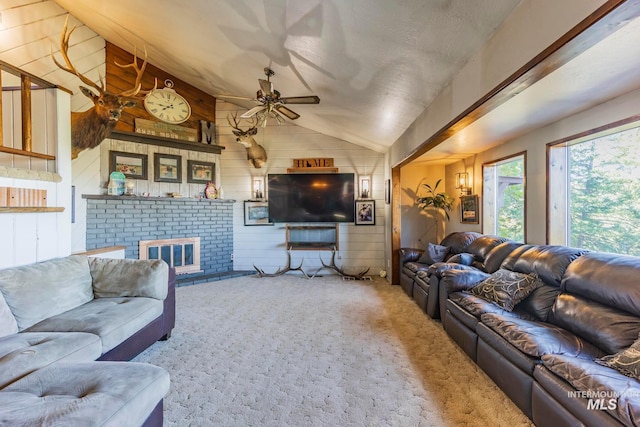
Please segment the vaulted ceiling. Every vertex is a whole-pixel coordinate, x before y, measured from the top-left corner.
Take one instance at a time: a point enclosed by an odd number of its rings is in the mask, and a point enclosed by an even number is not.
[[[398,138],[470,58],[487,40],[520,0],[405,0],[400,2],[385,0],[177,0],[111,0],[107,2],[88,0],[55,0],[66,10],[106,40],[128,50],[145,45],[151,63],[208,93],[253,97],[259,87],[257,78],[264,78],[263,67],[269,67],[276,72],[271,81],[282,96],[319,95],[320,105],[294,105],[288,106],[301,115],[295,124],[378,151],[383,152]],[[239,102],[241,106],[249,108],[255,104]]]

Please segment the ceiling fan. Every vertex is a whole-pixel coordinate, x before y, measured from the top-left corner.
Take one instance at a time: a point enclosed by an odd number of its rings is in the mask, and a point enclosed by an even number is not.
[[[263,69],[267,79],[258,79],[260,87],[256,94],[256,98],[226,95],[216,95],[217,97],[230,99],[249,100],[259,103],[259,105],[250,109],[239,117],[248,118],[256,116],[261,126],[265,126],[269,117],[275,118],[279,124],[283,122],[282,115],[293,121],[301,116],[284,105],[285,104],[319,104],[320,98],[314,95],[309,96],[281,97],[280,92],[274,89],[270,78],[276,73],[267,66]]]

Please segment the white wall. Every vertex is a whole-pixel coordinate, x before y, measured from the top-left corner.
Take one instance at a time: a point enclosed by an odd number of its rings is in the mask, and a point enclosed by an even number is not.
[[[466,164],[469,171],[473,170],[474,189],[477,194],[482,195],[482,164],[494,160],[506,157],[523,151],[527,151],[526,180],[526,229],[527,243],[540,244],[545,244],[547,231],[546,218],[547,213],[546,182],[546,144],[631,117],[640,115],[640,90],[637,90],[536,130],[492,149],[479,154],[474,158],[467,159]],[[465,225],[453,220],[450,224],[450,231],[459,231],[468,230],[481,232],[481,224],[473,225]],[[446,178],[451,180],[455,173],[464,169],[463,163],[459,162],[446,167]],[[480,197],[480,207],[482,202]]]
[[[0,227],[3,243],[0,247],[0,268],[26,264],[70,254],[71,177],[69,116],[71,101],[68,93],[55,89],[32,92],[33,123],[45,125],[34,127],[33,140],[34,151],[56,155],[56,161],[44,161],[21,156],[0,155],[1,178],[0,186],[7,186],[47,190],[47,206],[52,207],[61,207],[65,210],[60,213],[32,213],[0,214]],[[49,57],[51,46],[57,44],[65,12],[52,1],[24,1],[14,1],[2,8],[2,36],[0,40],[0,59],[18,68],[56,84],[62,84],[60,78],[55,79],[55,66]],[[12,114],[11,102],[3,102],[3,114],[4,143],[8,146],[15,146],[21,138],[18,124],[20,119]],[[26,173],[25,179],[15,177]],[[3,101],[7,95],[3,93]]]
[[[238,200],[234,206],[234,270],[253,270],[253,264],[270,273],[285,265],[287,258],[284,223],[271,226],[244,226],[243,201],[251,198],[251,176],[265,176],[270,173],[286,173],[287,168],[293,167],[293,158],[332,157],[340,172],[371,176],[376,209],[375,226],[357,226],[350,224],[339,224],[340,249],[336,256],[336,264],[345,267],[351,273],[371,266],[370,273],[377,274],[385,265],[385,250],[384,155],[295,125],[290,122],[279,125],[270,120],[267,128],[259,128],[255,140],[266,148],[269,161],[260,169],[254,169],[247,160],[245,147],[236,142],[227,120],[227,115],[232,112],[245,110],[232,104],[218,100],[216,114],[219,137],[219,144],[226,147],[221,156],[221,177],[225,198]],[[304,258],[303,269],[311,274],[321,267],[320,256],[328,263],[332,253],[324,251],[291,251],[292,265],[297,266]]]
[[[554,0],[523,0],[497,30],[491,38],[472,58],[436,98],[393,145],[390,150],[390,161],[393,166],[398,164],[447,124],[550,45],[603,4],[605,0],[575,0],[558,2]]]

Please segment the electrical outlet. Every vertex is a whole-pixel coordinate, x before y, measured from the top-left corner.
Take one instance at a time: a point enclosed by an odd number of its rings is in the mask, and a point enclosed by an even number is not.
[[[233,262],[234,259],[234,253],[231,253],[231,257],[230,257]]]

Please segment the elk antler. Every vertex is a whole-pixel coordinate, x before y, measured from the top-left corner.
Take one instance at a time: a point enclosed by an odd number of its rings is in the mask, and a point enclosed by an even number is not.
[[[363,280],[367,279],[366,275],[370,268],[369,266],[356,274],[352,274],[346,273],[344,269],[339,267],[335,263],[335,258],[336,250],[334,246],[331,257],[330,264],[325,264],[320,255],[320,260],[323,268],[327,268],[335,270],[338,273],[344,278],[359,280]],[[321,270],[317,270],[316,274],[320,271]]]
[[[60,52],[65,62],[66,66],[57,61],[52,50],[51,56],[55,64],[61,69],[77,76],[82,82],[98,91],[101,96],[105,95],[106,91],[103,78],[100,75],[100,86],[92,80],[80,73],[73,65],[68,55],[69,43],[70,37],[76,28],[76,24],[68,31],[68,25],[69,15],[67,15],[61,34],[60,43]],[[157,88],[157,79],[155,79],[154,87],[148,90],[142,90],[141,80],[147,65],[147,52],[145,46],[145,57],[141,67],[138,66],[138,61],[136,48],[134,46],[134,58],[132,63],[123,65],[116,62],[115,64],[122,68],[133,68],[136,72],[136,78],[134,88],[125,91],[115,95],[123,97],[131,98],[137,95],[145,95],[153,90]]]
[[[253,264],[254,269],[258,272],[257,277],[276,277],[284,274],[289,271],[300,271],[306,278],[310,278],[309,277],[302,268],[303,260],[298,267],[292,268],[291,265],[291,259],[290,249],[287,250],[287,263],[284,268],[280,268],[274,273],[265,273],[264,271]]]
[[[67,15],[60,38],[60,51],[64,60],[66,67],[59,63],[56,59],[53,53],[53,49],[51,52],[51,56],[55,64],[61,69],[75,75],[85,84],[97,90],[101,96],[105,94],[104,82],[101,75],[100,78],[100,86],[93,81],[79,72],[72,64],[68,56],[69,42],[71,35],[76,28],[76,24],[67,32],[69,15]]]
[[[142,90],[142,85],[141,80],[146,68],[147,64],[147,53],[146,46],[144,49],[145,55],[142,66],[138,67],[137,49],[134,46],[134,57],[132,63],[123,65],[116,62],[115,63],[118,67],[123,68],[133,68],[136,72],[136,78],[134,88],[121,92],[118,96],[126,97],[130,98],[136,96],[142,97],[149,93],[157,88],[157,78],[155,79],[155,83],[153,88],[146,90]]]

